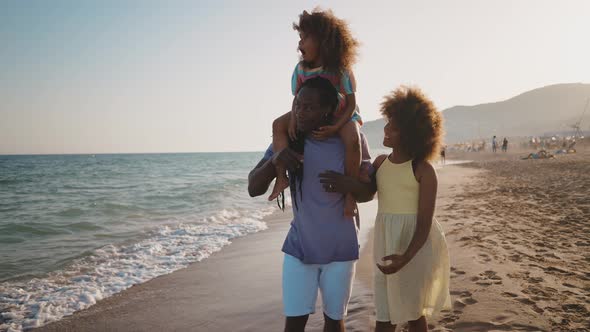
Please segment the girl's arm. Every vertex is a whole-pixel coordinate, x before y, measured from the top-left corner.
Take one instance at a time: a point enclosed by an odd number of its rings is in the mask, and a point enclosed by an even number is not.
[[[386,265],[377,264],[378,268],[385,274],[393,274],[400,270],[412,260],[425,243],[429,235],[433,218],[435,206],[437,190],[437,178],[436,173],[433,167],[430,163],[424,161],[419,163],[416,169],[416,178],[419,183],[419,199],[416,229],[409,245],[404,254],[400,255],[395,254],[383,257],[382,261],[390,261],[393,263]]]
[[[434,214],[437,190],[437,177],[433,166],[429,163],[425,161],[418,164],[416,171],[417,179],[419,183],[419,199],[416,229],[412,239],[404,255],[408,262],[415,256],[425,243],[429,235]]]

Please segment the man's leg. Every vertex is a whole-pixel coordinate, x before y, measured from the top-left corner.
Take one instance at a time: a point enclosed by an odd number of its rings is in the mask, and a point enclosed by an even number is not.
[[[325,321],[324,331],[333,332],[338,332],[345,331],[343,320],[347,311],[347,306],[350,299],[355,271],[356,261],[347,261],[345,262],[333,262],[325,265],[321,265],[320,272],[319,285],[322,296],[323,306]]]
[[[397,325],[393,325],[389,322],[385,322],[377,321],[376,323],[375,332],[395,332],[396,326]]]
[[[303,315],[305,316],[290,317],[286,317],[285,330],[283,331],[288,332],[304,332],[304,331],[309,315]]]
[[[325,320],[323,332],[345,332],[344,320],[334,320],[329,317],[324,313],[324,322]]]
[[[309,315],[315,311],[318,288],[319,265],[309,264],[304,264],[297,258],[285,253],[283,262],[282,281],[284,315],[286,316],[285,331],[292,332],[303,332]]]

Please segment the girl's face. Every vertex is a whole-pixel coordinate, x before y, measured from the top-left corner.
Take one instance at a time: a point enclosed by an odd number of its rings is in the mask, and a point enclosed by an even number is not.
[[[299,32],[300,40],[298,45],[298,49],[304,62],[314,65],[318,65],[319,55],[319,47],[318,43],[313,36],[309,35],[304,32]]]
[[[400,133],[399,129],[393,119],[388,119],[386,124],[384,127],[384,135],[383,144],[385,147],[394,148],[398,146],[399,144],[399,137]]]

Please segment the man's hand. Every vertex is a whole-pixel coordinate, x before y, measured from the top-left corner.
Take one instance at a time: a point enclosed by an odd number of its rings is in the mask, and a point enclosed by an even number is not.
[[[333,171],[326,171],[319,174],[320,182],[326,192],[336,192],[344,194],[348,193],[353,192],[355,187],[357,186],[358,182],[354,177],[349,176]]]
[[[371,167],[372,167],[371,163],[367,162],[362,162],[359,174],[359,180],[362,182],[366,183],[370,183],[371,181]]]
[[[279,165],[290,171],[294,171],[302,166],[303,160],[303,155],[294,152],[291,148],[286,148],[274,154],[272,158],[272,164],[275,166]]]
[[[397,272],[403,268],[409,261],[404,255],[398,255],[394,254],[392,255],[386,256],[382,258],[382,261],[390,261],[393,263],[386,265],[381,265],[378,263],[376,264],[379,270],[382,272],[387,275],[396,273]]]
[[[328,138],[337,134],[339,130],[340,129],[336,126],[332,125],[327,125],[329,126],[323,126],[312,132],[312,135],[314,139],[319,140],[324,140]]]

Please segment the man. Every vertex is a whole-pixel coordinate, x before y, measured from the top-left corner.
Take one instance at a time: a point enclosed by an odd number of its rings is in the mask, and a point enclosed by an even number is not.
[[[344,216],[344,192],[353,192],[358,201],[371,200],[374,192],[373,183],[363,184],[359,181],[339,174],[344,172],[345,148],[339,137],[332,137],[322,141],[314,139],[314,131],[331,122],[331,118],[338,105],[338,93],[328,80],[319,77],[305,81],[298,94],[295,107],[297,126],[299,132],[297,141],[290,143],[290,147],[274,153],[270,147],[263,158],[249,174],[249,192],[252,197],[263,195],[276,175],[274,166],[278,164],[289,170],[290,188],[292,197],[294,218],[282,249],[284,253],[283,272],[283,305],[286,318],[285,331],[304,331],[310,313],[314,313],[317,291],[321,290],[325,324],[324,331],[345,331],[343,320],[346,313],[355,271],[355,265],[359,255],[358,230],[352,218]],[[341,177],[338,188],[331,184],[323,186],[320,182],[319,175]],[[364,160],[369,159],[366,140],[361,136]]]

